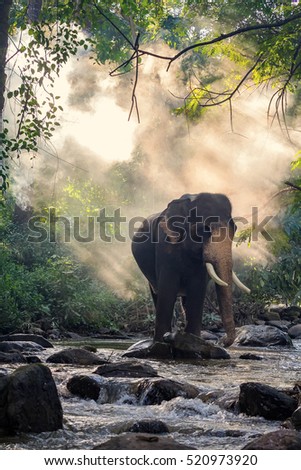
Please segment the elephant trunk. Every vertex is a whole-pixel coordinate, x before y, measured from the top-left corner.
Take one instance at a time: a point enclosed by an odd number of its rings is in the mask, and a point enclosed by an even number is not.
[[[233,315],[232,284],[233,279],[232,268],[232,241],[231,237],[223,236],[219,231],[215,237],[215,241],[210,240],[204,248],[204,260],[207,266],[208,263],[213,265],[216,275],[222,282],[215,281],[218,301],[220,312],[224,328],[226,333],[226,337],[223,341],[225,346],[229,346],[235,341],[235,325]]]
[[[232,285],[232,262],[229,266],[229,263],[220,263],[216,265],[216,269],[218,274],[227,284],[227,286],[223,286],[216,284],[216,288],[219,307],[222,320],[224,328],[226,333],[226,337],[223,342],[226,347],[231,345],[235,339],[235,326],[233,312]]]

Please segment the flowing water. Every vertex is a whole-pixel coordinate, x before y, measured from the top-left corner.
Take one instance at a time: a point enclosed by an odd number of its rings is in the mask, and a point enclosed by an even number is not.
[[[159,405],[141,406],[128,393],[127,387],[123,387],[121,379],[110,379],[115,395],[112,403],[107,403],[102,394],[97,402],[93,400],[85,400],[71,395],[66,388],[66,383],[69,378],[77,374],[91,374],[97,366],[82,367],[70,365],[49,364],[59,392],[64,412],[64,429],[55,432],[36,434],[28,434],[0,440],[0,449],[90,449],[113,436],[127,430],[130,425],[140,420],[150,419],[161,420],[169,427],[170,435],[180,442],[199,449],[240,449],[253,438],[263,433],[279,429],[281,422],[268,421],[261,417],[249,417],[242,414],[236,414],[225,409],[225,403],[232,403],[239,396],[239,385],[244,382],[255,381],[279,388],[292,388],[296,382],[301,382],[301,340],[294,341],[295,349],[276,348],[272,349],[237,347],[229,348],[231,359],[227,360],[171,361],[160,361],[150,360],[144,361],[153,366],[161,376],[183,382],[188,382],[198,387],[201,396],[192,400],[179,397],[163,402]],[[129,345],[121,342],[115,343],[107,342],[98,345],[98,352],[113,360],[121,359],[122,349]],[[240,354],[251,353],[261,356],[263,360],[242,360]],[[53,350],[46,350],[42,359],[52,354]],[[13,367],[1,367],[11,371]],[[63,349],[57,345],[55,350]]]

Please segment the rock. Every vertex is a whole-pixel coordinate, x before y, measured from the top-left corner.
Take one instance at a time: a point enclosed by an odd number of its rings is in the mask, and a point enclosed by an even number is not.
[[[283,331],[287,333],[288,331],[288,325],[290,325],[290,323],[286,321],[270,321],[265,324],[276,327]]]
[[[122,355],[123,357],[144,358],[171,359],[173,358],[171,347],[167,343],[155,342],[151,339],[145,339],[147,340],[142,340],[129,347]]]
[[[140,381],[131,379],[117,378],[119,379],[102,377],[96,374],[90,375],[76,375],[69,379],[67,383],[67,389],[73,394],[85,399],[92,399],[101,404],[118,402],[136,405],[138,400],[137,397],[137,392]]]
[[[288,329],[288,333],[291,338],[301,338],[301,324],[297,324]]]
[[[205,341],[218,341],[219,338],[218,335],[215,334],[209,331],[206,330],[202,330],[200,335],[201,339],[203,339]]]
[[[32,342],[38,344],[44,348],[53,348],[53,345],[46,339],[43,336],[34,334],[12,334],[8,335],[4,335],[0,336],[0,342],[5,341],[21,341]]]
[[[267,385],[254,382],[240,384],[239,407],[241,412],[251,416],[259,415],[269,420],[284,420],[291,416],[296,409],[298,405],[296,398],[292,397],[285,393]]]
[[[127,433],[119,436],[115,436],[103,443],[94,447],[93,450],[196,450],[195,448],[185,445],[179,443],[170,437],[160,436],[152,434],[132,433]]]
[[[108,362],[95,354],[80,348],[70,348],[58,352],[48,357],[46,362],[49,363],[75,364],[80,365],[99,365]]]
[[[141,381],[138,385],[137,395],[140,405],[159,405],[164,401],[168,401],[178,396],[186,398],[194,398],[198,396],[199,390],[195,386],[186,383],[182,383],[168,379],[158,378],[160,379],[146,379]]]
[[[96,401],[98,399],[101,387],[101,386],[93,377],[81,375],[77,375],[68,380],[67,385],[67,389],[73,394],[85,399],[92,399]]]
[[[189,333],[181,332],[177,332],[175,333],[166,333],[164,336],[164,341],[171,345],[173,352],[175,357],[178,357],[182,353],[190,355],[194,357],[208,358],[213,359],[229,359],[230,357],[227,351],[223,348],[215,345],[208,341],[206,341],[200,337]]]
[[[240,359],[249,360],[260,360],[264,359],[262,357],[255,354],[249,353],[245,353],[247,354],[243,354],[239,356]]]
[[[128,432],[138,433],[159,434],[169,433],[169,430],[166,424],[161,421],[157,420],[144,420],[134,423],[128,430]]]
[[[168,359],[188,357],[193,358],[201,358],[226,359],[230,358],[229,354],[224,348],[215,345],[195,335],[187,333],[175,332],[177,333],[167,333],[164,336],[164,343],[156,342],[150,339],[140,341],[131,346],[122,356],[126,357],[147,358]]]
[[[93,399],[99,403],[114,403],[119,402],[137,405],[150,405],[159,404],[163,401],[168,401],[176,397],[193,398],[199,395],[199,390],[192,385],[171,380],[154,377],[136,380],[132,378],[116,377],[109,378],[103,377],[96,374],[90,375],[76,375],[69,379],[67,383],[67,389],[73,394],[85,399]]]
[[[292,307],[287,307],[282,309],[280,313],[282,319],[286,320],[291,322],[299,319],[300,317],[301,319],[301,308],[297,306],[290,306]]]
[[[15,351],[17,352],[11,352],[7,353],[3,352],[0,352],[0,363],[8,364],[11,363],[21,363],[19,364],[25,363],[27,362],[26,358],[19,352]]]
[[[11,374],[0,378],[0,420],[1,426],[7,433],[18,432],[35,432],[54,431],[63,427],[63,414],[55,383],[50,370],[47,366],[40,364],[30,364],[32,365],[21,366]]]
[[[280,314],[277,312],[272,310],[270,311],[265,311],[260,317],[266,321],[280,321],[281,319]]]
[[[122,362],[118,362],[114,363],[104,364],[98,367],[93,373],[106,377],[154,377],[158,376],[157,371],[150,365],[137,362],[129,361],[129,362],[126,361]]]
[[[278,346],[293,347],[292,341],[288,334],[275,327],[267,325],[246,325],[237,329],[237,335],[234,344],[242,346],[264,347],[271,346]]]
[[[299,432],[292,430],[278,430],[263,435],[253,440],[248,444],[241,449],[243,450],[301,450],[301,435]]]
[[[37,363],[41,363],[42,362],[40,358],[39,357],[34,355],[29,355],[31,356],[26,356],[26,362],[29,364]]]
[[[1,342],[0,343],[0,351],[3,352],[13,352],[18,351],[22,353],[23,353],[30,352],[28,353],[43,351],[44,348],[40,345],[36,343],[28,341],[3,341]]]
[[[291,420],[292,424],[296,430],[301,431],[301,406],[299,406],[293,413],[291,417]]]

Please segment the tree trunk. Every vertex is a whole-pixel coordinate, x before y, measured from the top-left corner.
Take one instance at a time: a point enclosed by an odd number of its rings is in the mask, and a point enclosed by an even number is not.
[[[39,21],[39,16],[41,11],[42,5],[42,0],[28,0],[28,4],[27,15],[30,22],[34,22],[35,23]]]
[[[12,4],[12,0],[0,0],[0,134],[3,130],[3,119],[5,86],[6,76],[5,71],[7,50],[8,46],[9,13]],[[0,138],[0,188],[2,187],[3,181],[2,173],[3,169],[3,162],[1,149],[2,145]]]

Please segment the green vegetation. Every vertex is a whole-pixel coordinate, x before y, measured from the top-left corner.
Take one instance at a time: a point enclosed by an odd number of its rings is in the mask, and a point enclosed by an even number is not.
[[[34,331],[38,328],[47,331],[57,328],[62,331],[70,330],[82,333],[94,333],[101,332],[104,328],[112,332],[120,330],[132,332],[138,330],[142,331],[148,328],[151,319],[147,314],[149,299],[136,295],[134,299],[128,300],[122,299],[111,289],[98,280],[95,272],[79,262],[69,248],[64,243],[52,243],[47,240],[41,243],[31,243],[27,241],[28,233],[27,220],[32,214],[31,210],[23,211],[15,205],[12,199],[2,210],[2,216],[0,226],[1,243],[0,248],[0,333],[6,333],[16,331]]]

